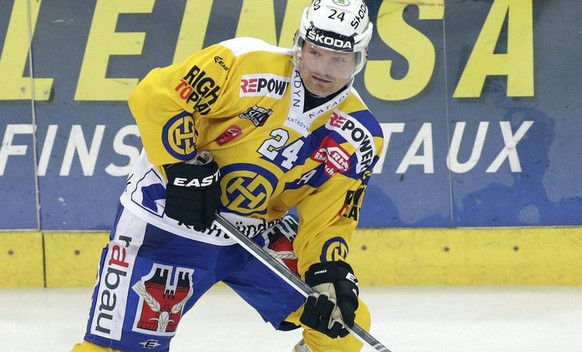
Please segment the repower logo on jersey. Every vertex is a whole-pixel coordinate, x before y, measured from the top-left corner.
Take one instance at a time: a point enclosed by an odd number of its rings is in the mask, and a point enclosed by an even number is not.
[[[367,128],[356,119],[348,114],[338,110],[335,110],[326,124],[326,128],[338,132],[342,137],[356,148],[356,155],[358,162],[356,166],[356,172],[359,173],[367,169],[371,164],[376,153],[376,147],[372,135]]]
[[[349,154],[334,140],[330,137],[326,136],[318,147],[311,156],[311,159],[321,163],[324,165],[324,172],[328,177],[332,177],[337,172],[343,173],[350,168]]]
[[[247,119],[251,120],[254,125],[258,127],[264,125],[264,124],[268,117],[272,114],[272,110],[255,105],[255,106],[249,108],[243,113],[239,115],[240,118]]]
[[[240,97],[257,96],[263,96],[281,99],[289,85],[290,79],[287,77],[264,73],[265,74],[258,74],[244,75],[241,77],[240,90]]]
[[[169,336],[173,336],[175,332],[182,315],[183,309],[187,301],[193,295],[193,283],[192,279],[194,270],[180,267],[174,268],[173,267],[159,264],[154,264],[150,272],[135,284],[133,285],[132,289],[140,298],[135,319],[132,330],[150,335]]]
[[[354,38],[342,35],[332,32],[320,29],[310,25],[306,32],[306,40],[310,42],[319,46],[338,51],[353,52],[354,46]]]
[[[95,298],[93,311],[91,313],[91,321],[90,330],[91,334],[115,340],[120,340],[125,316],[121,313],[125,311],[127,304],[127,293],[129,289],[130,281],[136,253],[139,248],[139,243],[129,236],[116,234],[116,238],[110,242],[100,275],[98,279],[99,288]]]
[[[192,160],[196,154],[196,149],[195,149],[197,137],[196,134],[193,117],[187,112],[182,112],[169,120],[164,126],[162,132],[162,142],[167,152],[174,157],[181,160]]]
[[[201,115],[205,115],[210,112],[212,103],[213,105],[218,98],[218,94],[221,88],[215,81],[213,78],[207,76],[206,71],[202,70],[198,66],[194,65],[178,84],[175,88],[175,91],[179,93],[180,98],[188,103],[192,104],[194,109],[198,110]]]

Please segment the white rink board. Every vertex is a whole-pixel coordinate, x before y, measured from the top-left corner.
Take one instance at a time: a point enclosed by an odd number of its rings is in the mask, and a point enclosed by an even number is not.
[[[519,352],[582,351],[581,325],[582,319],[582,287],[364,287],[362,294],[373,314],[372,334],[393,352]],[[69,351],[72,345],[83,337],[91,289],[54,289],[0,289],[0,352],[44,352]],[[276,332],[228,288],[218,287],[211,290],[183,319],[178,333],[173,343],[173,352],[217,351],[258,352],[289,352],[300,336],[299,332]]]

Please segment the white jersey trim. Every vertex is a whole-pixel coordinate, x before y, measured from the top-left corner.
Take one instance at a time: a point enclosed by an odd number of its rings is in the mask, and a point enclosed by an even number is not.
[[[123,207],[138,218],[161,229],[182,237],[209,244],[221,246],[228,246],[238,243],[231,238],[214,223],[205,232],[199,232],[188,226],[180,223],[176,220],[166,216],[164,212],[165,204],[165,180],[148,160],[143,150],[128,180],[125,191],[121,194],[120,201]],[[270,221],[238,215],[231,213],[220,213],[244,234],[249,237],[253,237],[281,221],[280,219]]]

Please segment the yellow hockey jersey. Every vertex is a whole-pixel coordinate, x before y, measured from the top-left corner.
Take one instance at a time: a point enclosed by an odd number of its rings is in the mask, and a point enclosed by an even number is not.
[[[380,125],[352,87],[347,87],[332,99],[308,111],[303,111],[306,92],[299,73],[293,65],[293,51],[270,45],[257,39],[235,38],[209,47],[194,54],[182,63],[154,69],[141,81],[129,99],[129,107],[138,125],[144,148],[139,161],[130,175],[121,202],[129,210],[149,223],[182,236],[217,245],[229,245],[235,242],[214,226],[202,234],[164,215],[165,177],[161,165],[190,160],[201,150],[212,153],[221,170],[222,213],[243,232],[252,235],[275,222],[294,207],[299,219],[299,228],[294,244],[300,274],[316,261],[347,260],[350,237],[357,224],[366,185],[382,148],[383,140]]]

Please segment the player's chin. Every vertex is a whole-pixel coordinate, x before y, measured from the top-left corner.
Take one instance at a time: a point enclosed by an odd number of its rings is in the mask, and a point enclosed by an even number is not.
[[[325,81],[312,78],[307,86],[307,88],[311,93],[316,95],[319,96],[326,96],[331,94],[335,92],[334,90],[335,86],[335,82],[331,81]]]

